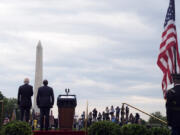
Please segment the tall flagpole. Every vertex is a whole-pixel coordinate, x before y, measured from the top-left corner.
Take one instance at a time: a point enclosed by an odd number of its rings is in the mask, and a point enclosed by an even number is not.
[[[175,75],[177,75],[177,57],[176,58],[177,54],[176,54],[176,50],[177,49],[175,45],[173,49],[174,49],[174,66],[175,66]],[[174,21],[176,17],[175,17],[175,0],[174,0]],[[177,42],[176,42],[176,45],[178,45]],[[175,83],[174,86],[175,86]],[[176,41],[178,41],[176,40]]]
[[[177,66],[176,68],[177,64],[176,66],[177,62],[176,64],[177,60],[176,57],[177,59],[176,54],[176,49],[177,49],[175,45],[174,47],[174,56],[175,68],[175,76],[177,73]],[[175,0],[174,0],[174,21],[176,17],[175,16],[176,16],[175,11]],[[176,44],[177,46],[177,41]]]
[[[176,48],[174,46],[174,58],[175,70],[175,76],[177,73],[177,66],[176,63],[177,65],[176,61],[177,63],[176,54]]]

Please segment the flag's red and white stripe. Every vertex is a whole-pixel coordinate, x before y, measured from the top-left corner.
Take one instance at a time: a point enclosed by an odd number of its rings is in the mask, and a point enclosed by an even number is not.
[[[157,63],[160,68],[164,74],[162,82],[162,88],[164,96],[164,97],[166,96],[167,86],[170,84],[172,84],[172,79],[171,74],[174,73],[175,73],[175,61],[174,54],[176,54],[176,65],[177,73],[180,73],[180,62],[178,48],[177,36],[175,22],[172,20],[170,20],[166,26],[162,35],[162,43],[160,45],[160,54],[159,54]],[[175,51],[176,53],[173,52]]]

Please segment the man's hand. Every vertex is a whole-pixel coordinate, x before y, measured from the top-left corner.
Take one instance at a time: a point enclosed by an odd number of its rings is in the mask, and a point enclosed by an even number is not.
[[[171,130],[173,128],[171,126],[167,126],[169,127],[167,128]]]

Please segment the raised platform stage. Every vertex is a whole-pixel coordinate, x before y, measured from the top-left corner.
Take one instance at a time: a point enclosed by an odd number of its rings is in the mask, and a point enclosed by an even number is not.
[[[51,130],[47,131],[33,131],[34,135],[85,135],[85,132],[83,131],[65,131],[61,130],[63,131],[54,130]]]

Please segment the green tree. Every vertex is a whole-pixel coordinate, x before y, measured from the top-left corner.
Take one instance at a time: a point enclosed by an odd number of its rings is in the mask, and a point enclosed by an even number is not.
[[[0,90],[0,100],[3,100],[4,97],[2,93],[1,92]]]
[[[119,125],[109,121],[99,121],[101,122],[96,122],[92,124],[89,128],[88,133],[90,135],[121,135],[120,125],[119,127]]]
[[[3,99],[4,97],[2,93],[1,92],[0,90],[0,128],[2,126],[3,118],[3,111],[2,113],[3,109],[2,111],[3,107]]]
[[[165,125],[163,123],[156,119],[152,117],[150,117],[148,121],[148,123],[152,124]],[[162,115],[161,112],[158,111],[151,114],[152,115],[162,120],[167,121],[165,116]]]
[[[13,110],[17,108],[17,99],[13,98],[4,98],[4,115],[9,117],[10,119],[12,116]]]
[[[17,99],[15,98],[6,98],[1,92],[0,90],[0,100],[4,101],[3,102],[3,115],[2,120],[6,117],[11,118],[12,116],[13,111],[15,108],[16,112],[16,116],[19,116],[16,118],[19,118],[20,114],[19,115],[20,112],[18,110]],[[0,110],[1,112],[1,108]]]
[[[141,119],[141,125],[146,125],[148,123],[143,119]]]
[[[28,123],[20,121],[13,121],[11,122],[10,122],[2,127],[0,131],[0,135],[33,135],[31,127]]]
[[[150,131],[148,130],[146,126],[138,124],[126,124],[122,126],[121,129],[122,135],[151,135]]]

